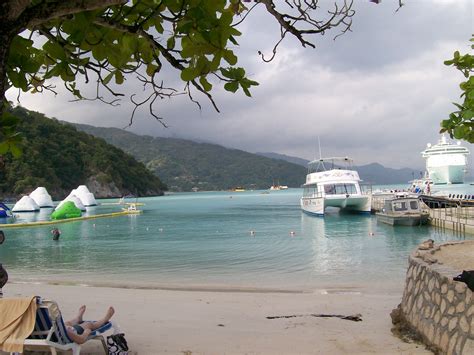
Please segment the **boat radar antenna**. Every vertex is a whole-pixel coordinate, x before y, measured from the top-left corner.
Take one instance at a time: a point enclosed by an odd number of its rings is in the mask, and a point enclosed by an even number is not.
[[[318,134],[318,142],[319,156],[319,160],[318,167],[315,169],[319,170],[321,166],[322,168],[322,170],[326,170],[326,168],[324,164],[324,159],[322,158],[322,154],[320,141],[320,137]]]
[[[321,147],[320,142],[320,138],[318,135],[318,140],[319,156],[320,161],[322,158]]]

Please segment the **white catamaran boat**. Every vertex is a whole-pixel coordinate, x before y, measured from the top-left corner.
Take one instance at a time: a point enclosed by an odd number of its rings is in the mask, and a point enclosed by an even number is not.
[[[352,160],[346,157],[336,157],[334,158],[323,158],[313,161],[308,164],[308,173],[306,177],[306,182],[303,186],[304,190],[303,195],[300,201],[301,207],[304,212],[313,215],[323,216],[326,208],[330,206],[353,211],[367,213],[371,213],[371,191],[361,191],[360,179],[357,171],[352,170]],[[326,169],[326,165],[331,165],[331,169]],[[333,164],[338,163],[337,167]],[[344,169],[345,165],[348,168]]]
[[[460,141],[458,144],[454,144],[447,142],[445,134],[443,134],[437,145],[428,144],[427,149],[422,152],[422,157],[426,159],[426,170],[428,171],[429,177],[433,182],[435,184],[451,184],[464,183],[464,179],[467,171],[467,157],[470,153],[468,149],[460,145]]]

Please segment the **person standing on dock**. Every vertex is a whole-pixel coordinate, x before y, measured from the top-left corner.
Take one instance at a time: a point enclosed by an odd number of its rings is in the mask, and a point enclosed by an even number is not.
[[[57,241],[57,239],[58,241],[61,234],[61,232],[58,228],[54,228],[51,232],[53,236],[53,240]]]

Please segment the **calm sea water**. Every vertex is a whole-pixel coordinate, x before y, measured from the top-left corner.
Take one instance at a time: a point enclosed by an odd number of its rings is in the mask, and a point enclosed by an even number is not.
[[[382,283],[388,280],[404,280],[408,255],[418,244],[430,237],[438,242],[473,238],[427,226],[409,227],[394,227],[377,223],[375,216],[342,214],[332,211],[323,218],[307,216],[299,209],[300,188],[266,193],[259,191],[233,193],[229,192],[183,193],[159,197],[138,199],[145,203],[143,215],[99,219],[59,224],[62,235],[58,242],[53,241],[50,232],[53,226],[16,229],[5,229],[6,241],[0,248],[0,261],[7,269],[13,281],[37,281],[52,280],[94,284],[105,284],[152,287],[247,287],[293,289],[309,289],[328,284],[353,284]],[[118,205],[101,205],[90,209],[87,213],[94,214],[121,210]],[[19,220],[46,219],[51,211],[45,210],[37,215],[20,214]]]

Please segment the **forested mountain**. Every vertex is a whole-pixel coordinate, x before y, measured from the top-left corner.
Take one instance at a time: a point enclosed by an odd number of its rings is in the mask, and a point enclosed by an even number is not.
[[[118,197],[128,194],[142,196],[161,195],[166,186],[142,164],[126,153],[100,139],[80,131],[70,124],[63,124],[54,119],[47,118],[42,114],[18,107],[12,110],[13,115],[19,118],[18,130],[24,136],[23,153],[19,158],[13,158],[9,153],[4,156],[0,168],[0,194],[4,197],[18,197],[22,194],[27,194],[39,186],[45,187],[54,199],[62,199],[75,187],[84,184],[98,197]]]
[[[305,182],[306,168],[281,160],[267,158],[239,150],[226,148],[215,144],[199,143],[182,139],[141,136],[115,128],[100,128],[87,125],[75,125],[81,130],[98,137],[104,138],[107,142],[116,146],[131,154],[138,160],[142,162],[165,182],[172,191],[189,191],[194,187],[203,190],[225,190],[240,186],[250,189],[268,189],[273,182],[292,187],[299,187]]]
[[[396,169],[385,167],[378,163],[372,163],[366,165],[354,166],[354,169],[358,171],[360,177],[363,181],[372,183],[373,184],[407,184],[409,181],[420,177],[420,170],[416,169],[406,168]],[[304,159],[271,152],[267,152],[263,153],[257,153],[259,155],[275,159],[279,159],[294,163],[306,167],[309,161]]]

